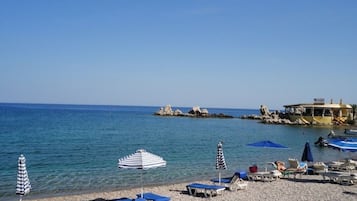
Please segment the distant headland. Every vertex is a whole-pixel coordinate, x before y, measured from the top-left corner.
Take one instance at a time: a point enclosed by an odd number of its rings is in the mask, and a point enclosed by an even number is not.
[[[154,113],[154,115],[163,116],[175,116],[184,117],[203,118],[234,118],[233,116],[224,114],[222,113],[217,114],[213,113],[212,114],[208,112],[208,110],[204,108],[199,108],[201,107],[197,106],[192,107],[192,109],[186,113],[185,113],[178,109],[174,110],[172,109],[171,105],[166,105],[165,107],[161,107],[158,111]]]

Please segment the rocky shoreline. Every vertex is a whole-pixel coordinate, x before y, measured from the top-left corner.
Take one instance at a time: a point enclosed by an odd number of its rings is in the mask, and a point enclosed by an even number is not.
[[[287,115],[278,111],[270,112],[266,105],[261,105],[260,108],[260,115],[244,115],[239,118],[244,119],[260,120],[262,122],[260,123],[272,124],[276,124],[295,125],[310,125],[310,123],[308,122],[302,121],[301,119],[297,119],[297,120],[293,122],[289,120]]]

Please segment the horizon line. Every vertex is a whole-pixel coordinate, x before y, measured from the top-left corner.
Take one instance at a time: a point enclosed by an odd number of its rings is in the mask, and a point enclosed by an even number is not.
[[[92,104],[68,103],[50,103],[32,102],[0,102],[0,104],[16,105],[66,105],[71,106],[69,105],[76,106],[117,106],[136,107],[157,107],[159,108],[164,107],[167,105],[162,106],[154,105],[135,105],[121,104],[115,105],[117,104]],[[234,109],[253,110],[259,110],[259,108],[253,109],[255,108],[249,108],[229,107],[222,107],[218,106],[210,107],[203,107],[199,106],[200,108],[219,109]],[[170,104],[166,104],[169,105],[173,108],[175,107],[178,108],[188,108],[197,107],[195,106],[174,106]],[[272,109],[270,109],[273,111],[276,111]]]

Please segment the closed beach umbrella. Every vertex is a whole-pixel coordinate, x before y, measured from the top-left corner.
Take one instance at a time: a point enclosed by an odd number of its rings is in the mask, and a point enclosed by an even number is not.
[[[22,197],[30,192],[31,187],[26,167],[26,160],[23,154],[22,156],[22,153],[18,159],[18,170],[17,179],[16,194],[20,195],[20,201],[22,200]]]
[[[157,155],[150,153],[143,149],[139,149],[133,154],[124,157],[120,159],[119,158],[118,166],[119,168],[128,169],[138,169],[145,170],[153,168],[161,167],[165,167],[166,165],[166,161],[161,157]],[[143,197],[143,187],[142,174],[142,170],[141,172],[141,197]]]
[[[220,170],[223,170],[227,169],[227,168],[223,152],[222,142],[219,142],[217,146],[217,150],[216,163],[216,169],[219,170],[219,186],[221,182],[221,174]]]
[[[306,142],[305,145],[302,156],[301,161],[313,162],[313,158],[312,153],[311,151],[309,142]]]

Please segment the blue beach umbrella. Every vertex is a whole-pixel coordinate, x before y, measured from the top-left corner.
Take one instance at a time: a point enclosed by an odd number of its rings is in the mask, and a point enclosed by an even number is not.
[[[306,142],[305,145],[302,156],[301,161],[313,162],[313,158],[309,142]]]
[[[266,140],[268,141],[260,141],[255,143],[247,144],[247,146],[259,147],[266,148],[289,148],[287,147],[273,142]]]
[[[265,148],[282,149],[287,149],[288,147],[282,145],[277,143],[272,142],[268,140],[264,141],[261,141],[253,143],[247,144],[247,146],[255,147],[260,148]],[[264,168],[267,170],[267,167]]]

